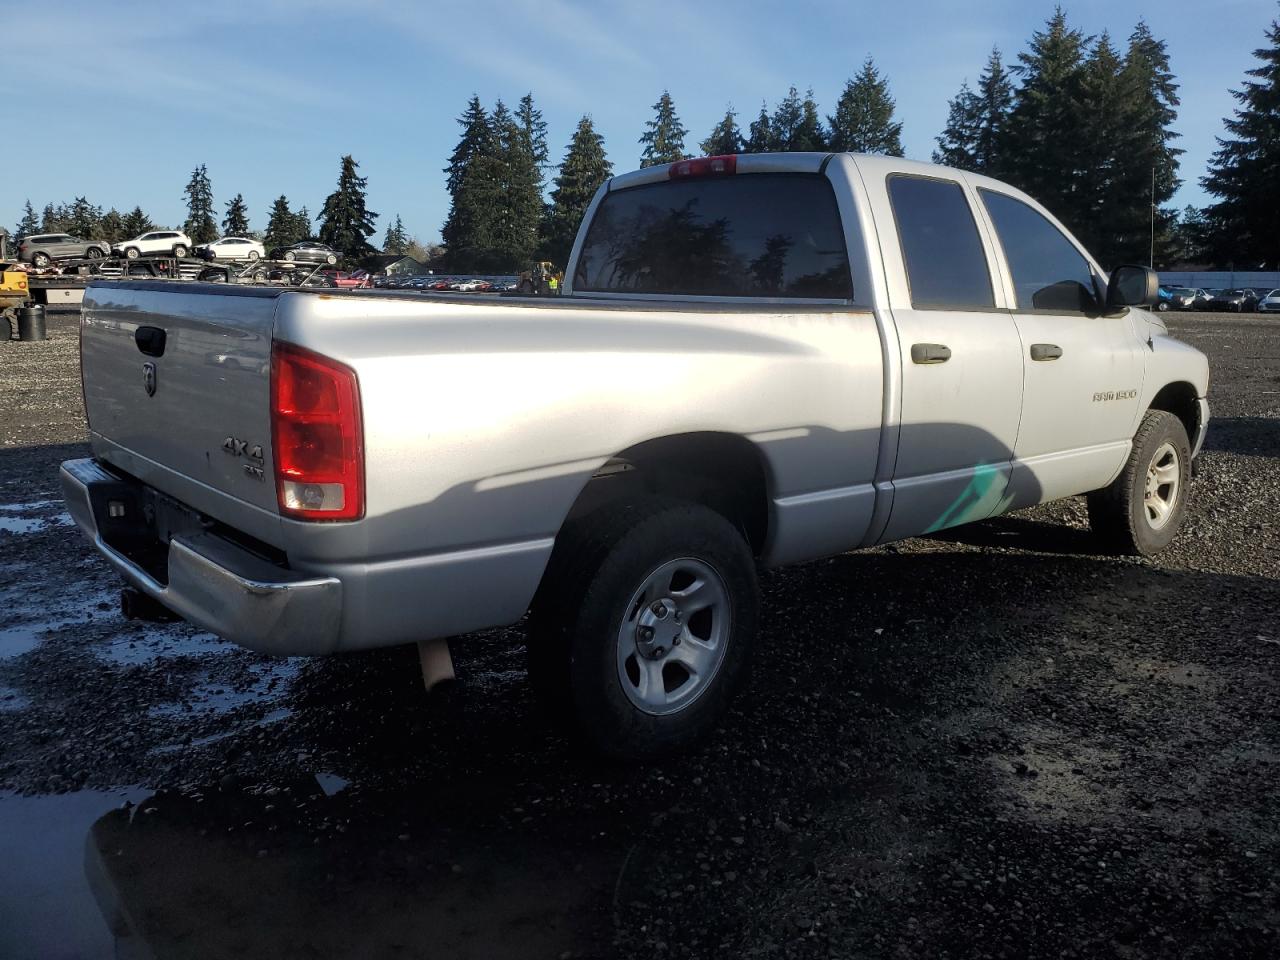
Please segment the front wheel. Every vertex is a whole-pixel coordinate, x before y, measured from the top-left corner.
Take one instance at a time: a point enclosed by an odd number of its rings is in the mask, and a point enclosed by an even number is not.
[[[1088,511],[1091,528],[1111,551],[1122,554],[1150,556],[1162,550],[1174,539],[1185,515],[1189,486],[1191,456],[1188,436],[1180,419],[1170,412],[1152,410],[1145,415],[1135,436],[1129,458],[1119,476],[1108,487],[1087,495]]]
[[[125,255],[127,259],[136,259],[139,257],[140,253],[139,249],[135,247],[130,247],[125,250]]]
[[[248,255],[248,260],[251,262],[257,261],[260,256],[257,251],[251,250]]]
[[[1170,308],[1169,302],[1161,301],[1157,306],[1157,310],[1162,311],[1160,312],[1168,311]]]
[[[104,258],[105,254],[101,248],[91,247],[86,250],[86,258],[90,260],[98,260]]]
[[[329,265],[334,265],[337,261],[337,257],[333,253],[326,256],[325,262]]]
[[[188,250],[187,247],[181,244],[179,244],[174,247],[172,252],[174,257],[179,259],[187,257]]]
[[[721,515],[701,505],[656,497],[632,503],[606,506],[566,527],[561,536],[530,616],[529,673],[541,699],[591,751],[617,759],[639,759],[671,752],[693,744],[720,719],[745,678],[756,629],[758,590],[752,552],[740,533]]]

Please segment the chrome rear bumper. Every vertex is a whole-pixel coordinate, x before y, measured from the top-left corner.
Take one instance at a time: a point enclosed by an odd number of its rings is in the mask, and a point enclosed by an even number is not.
[[[130,488],[141,486],[107,471],[94,459],[64,461],[59,478],[71,517],[109,563],[133,586],[183,618],[218,635],[260,652],[281,655],[306,655],[332,653],[338,645],[342,608],[342,583],[336,578],[302,574],[286,570],[211,532],[174,535],[167,545],[167,578],[147,569],[106,540],[113,532],[145,530],[147,523]],[[113,502],[122,516],[110,516]]]

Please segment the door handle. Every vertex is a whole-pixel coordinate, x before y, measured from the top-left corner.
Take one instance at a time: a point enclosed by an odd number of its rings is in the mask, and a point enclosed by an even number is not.
[[[934,364],[946,362],[951,356],[951,349],[944,344],[926,343],[916,343],[911,346],[911,357],[914,364]]]
[[[139,351],[146,355],[158,358],[164,355],[166,340],[166,332],[163,328],[152,326],[139,326],[135,331],[134,339]]]
[[[1063,351],[1060,346],[1053,344],[1037,343],[1030,346],[1030,356],[1033,361],[1046,361],[1058,359],[1063,355]]]

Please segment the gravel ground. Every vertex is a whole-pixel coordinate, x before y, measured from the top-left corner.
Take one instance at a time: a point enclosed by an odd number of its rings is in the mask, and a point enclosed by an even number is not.
[[[0,864],[0,956],[541,957],[1274,957],[1280,954],[1280,706],[1280,530],[1280,322],[1248,316],[1172,316],[1173,331],[1210,354],[1214,416],[1184,533],[1154,562],[1094,556],[1081,501],[1067,501],[940,535],[766,575],[761,655],[748,692],[712,739],[695,754],[638,770],[586,763],[541,722],[522,672],[521,628],[478,634],[454,646],[469,688],[458,724],[427,723],[412,651],[396,650],[310,661],[262,658],[184,626],[127,624],[113,607],[117,582],[69,525],[56,491],[55,464],[84,450],[74,318],[55,318],[48,343],[0,345]]]

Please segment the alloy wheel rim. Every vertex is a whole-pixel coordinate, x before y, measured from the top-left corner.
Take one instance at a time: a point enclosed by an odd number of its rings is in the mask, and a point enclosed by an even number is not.
[[[1172,517],[1177,503],[1181,484],[1181,473],[1180,460],[1176,447],[1167,441],[1157,449],[1148,466],[1144,490],[1144,515],[1149,526],[1155,530],[1162,529]]]
[[[709,564],[695,558],[682,558],[662,563],[644,579],[627,604],[617,638],[617,672],[623,692],[637,709],[652,716],[667,716],[688,708],[711,684],[723,663],[729,638],[731,613],[728,591],[721,576]]]

